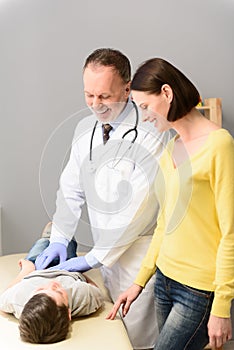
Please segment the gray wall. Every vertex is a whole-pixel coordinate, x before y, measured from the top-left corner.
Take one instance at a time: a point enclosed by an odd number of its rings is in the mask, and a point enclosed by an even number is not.
[[[112,1],[108,0],[92,1],[66,0],[0,0],[0,116],[1,120],[0,135],[1,168],[0,191],[0,201],[2,208],[2,238],[3,254],[27,251],[51,216],[55,208],[56,191],[61,170],[67,158],[74,127],[81,114],[73,115],[85,107],[82,89],[82,67],[85,57],[94,49],[100,47],[113,47],[119,49],[129,56],[134,70],[140,62],[151,57],[158,56],[168,59],[187,74],[200,90],[202,97],[221,97],[223,101],[223,124],[234,136],[233,105],[234,52],[233,41],[234,23],[233,19],[234,5],[233,0],[176,0],[148,0],[142,1],[124,0]],[[85,215],[81,224],[82,231],[88,231]]]

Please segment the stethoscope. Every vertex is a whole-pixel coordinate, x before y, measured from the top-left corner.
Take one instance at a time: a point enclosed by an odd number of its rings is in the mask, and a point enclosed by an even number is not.
[[[123,159],[126,154],[131,148],[136,140],[138,135],[138,131],[137,129],[139,121],[139,113],[136,105],[134,101],[131,101],[134,107],[136,116],[135,124],[133,128],[131,128],[125,132],[122,136],[121,140],[118,146],[114,159],[116,159],[116,161],[113,161],[112,168],[115,168],[118,163]],[[92,131],[90,142],[89,160],[90,164],[90,168],[91,172],[94,172],[96,169],[93,163],[92,152],[93,154],[93,141],[98,122],[99,121],[96,121]],[[126,136],[130,134],[130,133],[134,133],[134,137],[132,139],[128,148],[124,153],[121,158],[117,160],[120,149],[124,140]]]

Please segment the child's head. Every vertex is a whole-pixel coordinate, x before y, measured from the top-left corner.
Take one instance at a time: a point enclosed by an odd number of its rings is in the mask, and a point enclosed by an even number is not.
[[[68,306],[68,300],[66,291],[61,286],[58,282],[53,281],[37,289],[34,294],[25,305],[19,320],[19,327],[21,339],[27,342],[34,343],[54,343],[65,339],[68,333],[71,317],[70,310]]]

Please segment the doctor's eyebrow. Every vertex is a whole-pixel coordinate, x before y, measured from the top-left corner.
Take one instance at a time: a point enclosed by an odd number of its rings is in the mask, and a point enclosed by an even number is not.
[[[111,95],[107,93],[103,93],[97,96],[97,97],[102,98],[106,99],[104,98],[109,98],[110,96]],[[95,95],[86,91],[83,92],[89,97],[93,97]]]

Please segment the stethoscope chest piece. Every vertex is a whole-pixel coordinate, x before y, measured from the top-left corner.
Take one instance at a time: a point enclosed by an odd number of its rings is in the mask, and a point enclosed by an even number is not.
[[[89,162],[89,168],[88,169],[89,173],[95,173],[97,169],[95,164],[93,160],[92,160],[90,161]]]

